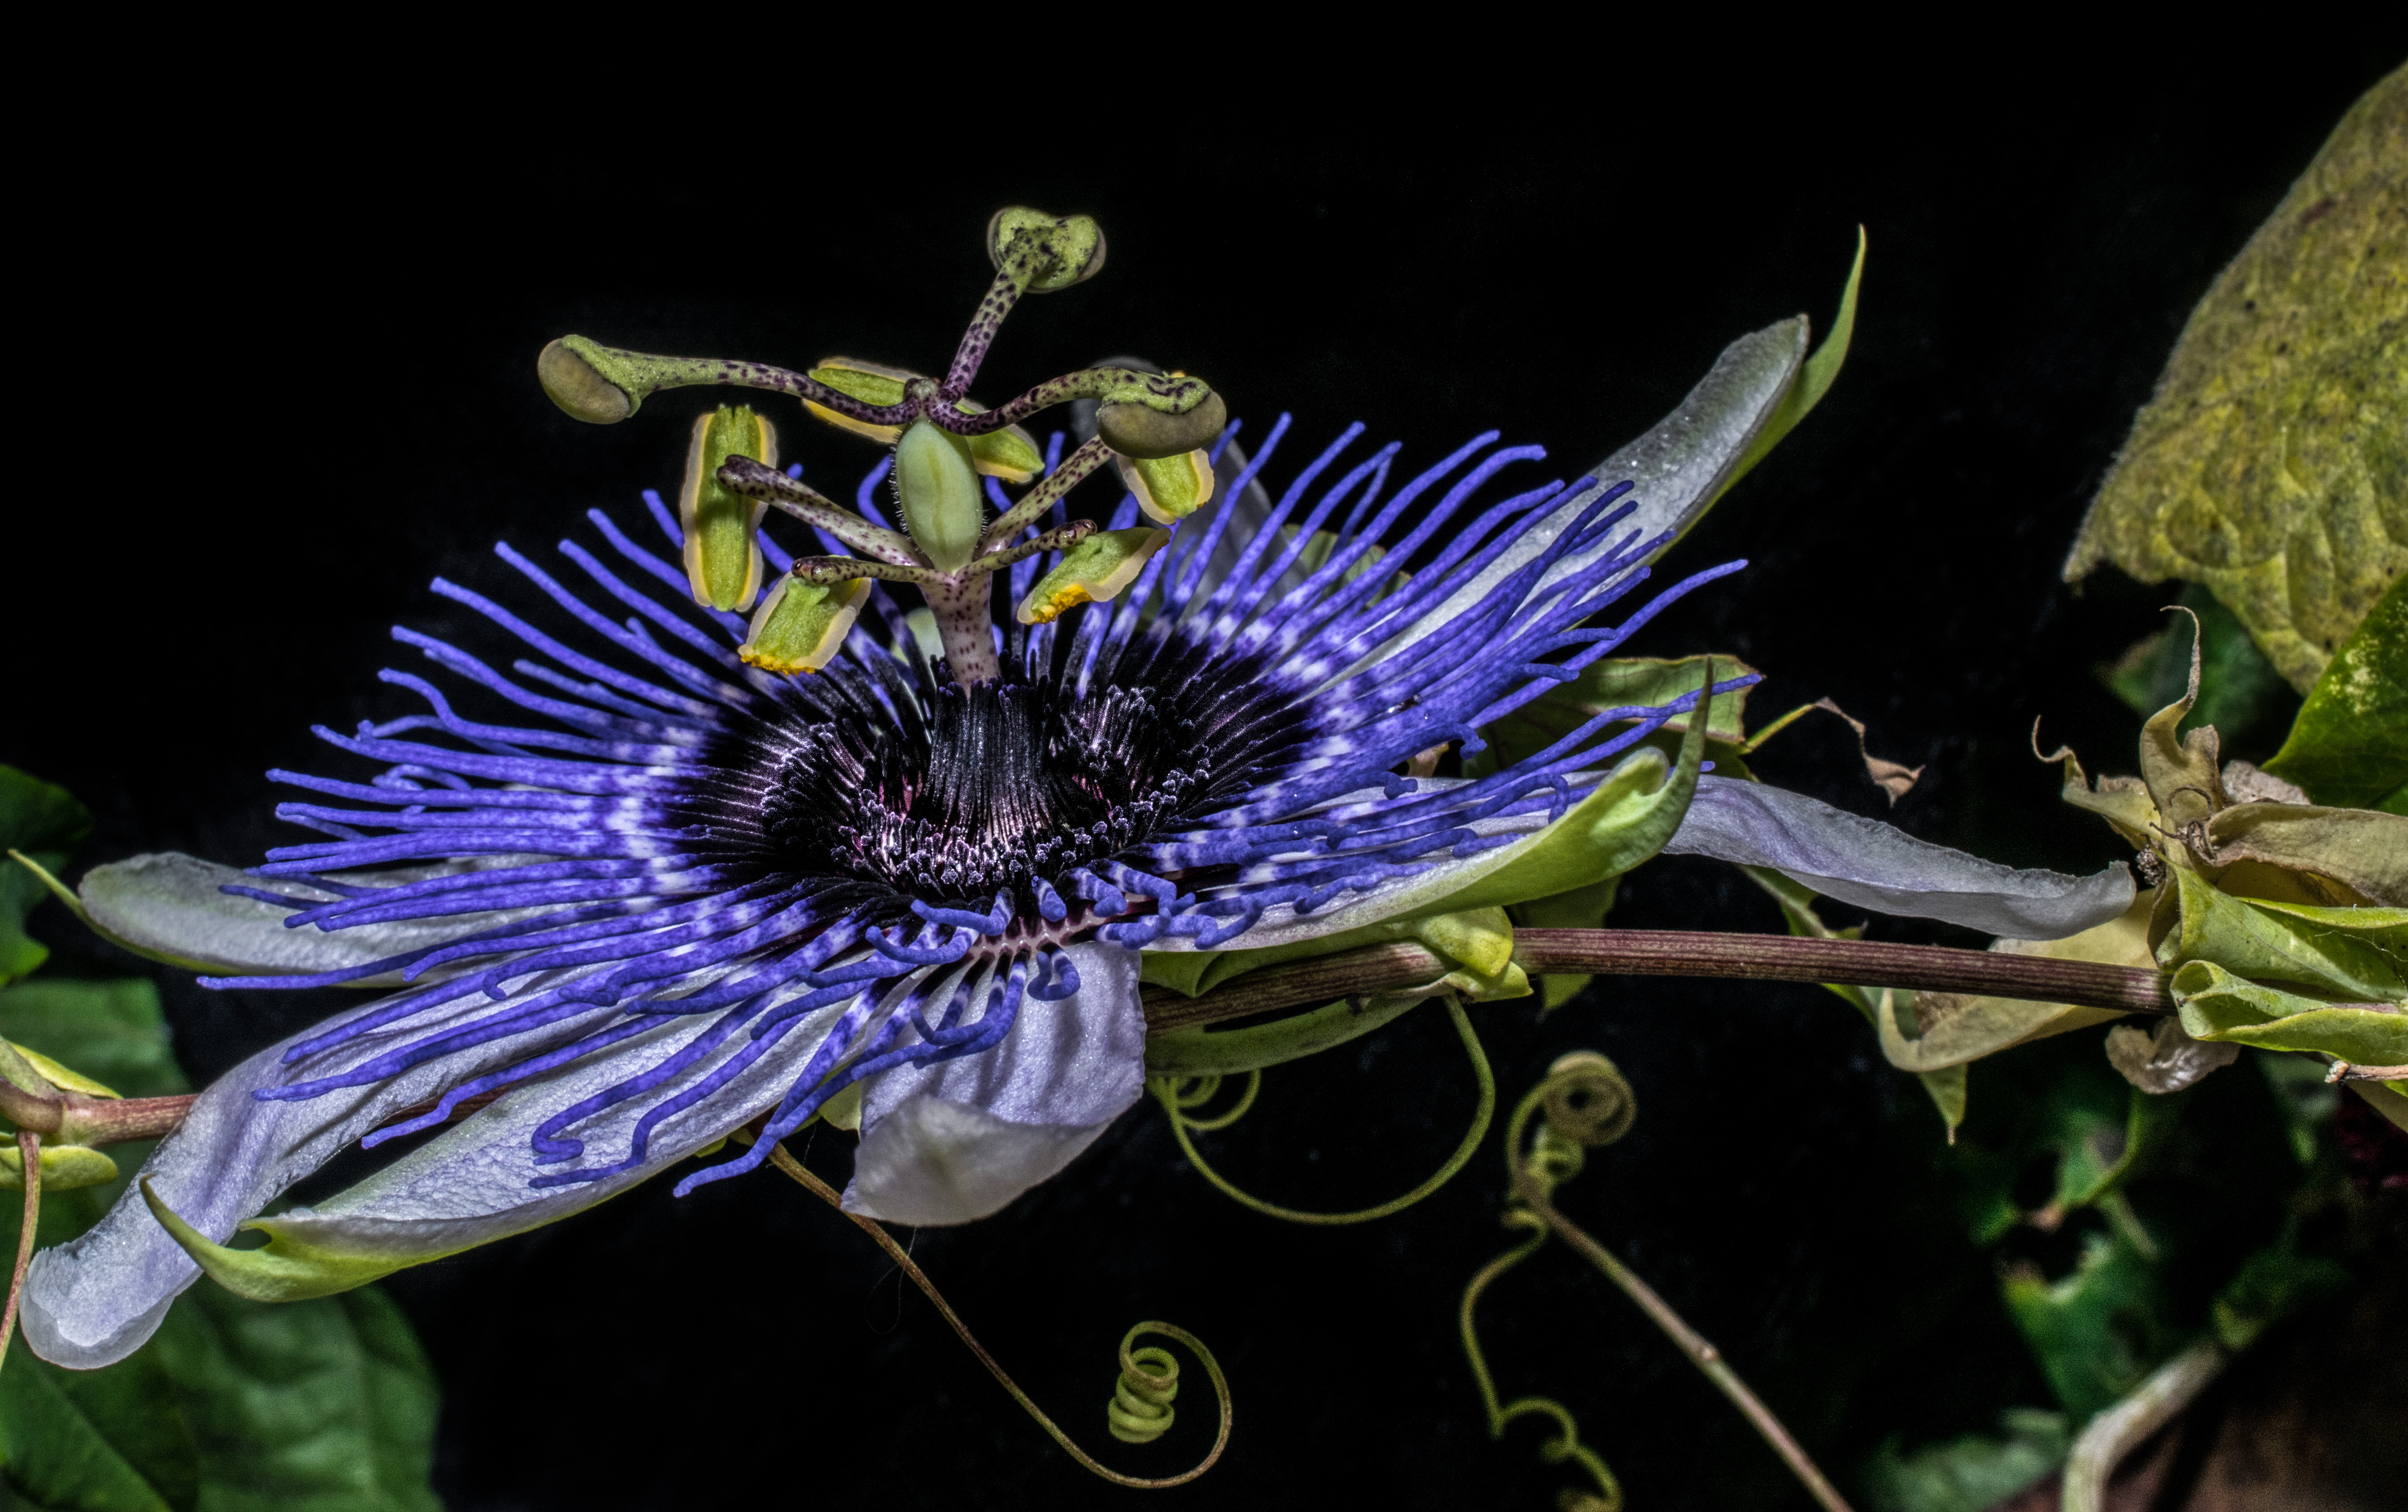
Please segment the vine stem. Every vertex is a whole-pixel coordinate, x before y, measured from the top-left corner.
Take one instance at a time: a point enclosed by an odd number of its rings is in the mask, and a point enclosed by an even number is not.
[[[2166,974],[2156,970],[1963,949],[1869,941],[1683,931],[1530,929],[1515,933],[1513,961],[1530,975],[1617,975],[1799,981],[1977,994],[2157,1014],[2173,1011]],[[1168,988],[1149,988],[1143,997],[1150,1034],[1429,982],[1452,969],[1450,963],[1417,944],[1395,942],[1263,968],[1192,999]]]
[[[1132,1477],[1111,1470],[1088,1455],[1020,1388],[977,1339],[907,1251],[874,1220],[843,1209],[840,1195],[801,1163],[780,1142],[769,1148],[770,1163],[868,1234],[937,1308],[963,1342],[1000,1385],[1063,1449],[1084,1468],[1111,1483],[1135,1489],[1165,1489],[1191,1482],[1214,1465],[1226,1448],[1232,1430],[1232,1402],[1225,1376],[1210,1352],[1187,1332],[1159,1321],[1146,1323],[1131,1333],[1158,1332],[1186,1346],[1204,1364],[1218,1397],[1219,1431],[1212,1448],[1198,1464],[1177,1476],[1159,1478]]]
[[[1745,1417],[1827,1512],[1853,1512],[1849,1505],[1772,1412],[1751,1391],[1715,1348],[1676,1313],[1655,1291],[1607,1248],[1554,1208],[1544,1189],[1523,1169],[1516,1169],[1515,1197],[1554,1233],[1590,1262],[1651,1319]]]
[[[13,1338],[23,1281],[34,1251],[40,1203],[39,1136],[31,1131],[21,1129],[15,1136],[23,1168],[23,1198],[20,1240],[7,1294],[4,1315],[0,1315],[0,1364],[4,1364],[8,1347]]]

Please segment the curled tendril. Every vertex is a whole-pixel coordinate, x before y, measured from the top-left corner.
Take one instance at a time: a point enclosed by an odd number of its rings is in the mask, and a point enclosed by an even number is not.
[[[1636,1095],[1614,1063],[1598,1052],[1581,1050],[1558,1058],[1543,1080],[1522,1098],[1509,1121],[1505,1151],[1511,1191],[1526,1178],[1549,1192],[1582,1171],[1589,1148],[1610,1145],[1628,1133],[1636,1118]],[[1477,1338],[1473,1311],[1486,1288],[1539,1249],[1549,1234],[1547,1223],[1526,1206],[1514,1205],[1502,1215],[1505,1226],[1528,1231],[1528,1236],[1484,1267],[1467,1286],[1458,1312],[1461,1338],[1495,1439],[1516,1419],[1537,1416],[1553,1423],[1558,1433],[1541,1447],[1541,1458],[1550,1463],[1576,1462],[1594,1481],[1594,1491],[1567,1486],[1557,1501],[1565,1512],[1619,1512],[1624,1499],[1618,1480],[1601,1456],[1580,1443],[1576,1422],[1570,1410],[1552,1398],[1530,1396],[1501,1402]],[[1530,1117],[1542,1109],[1545,1117],[1525,1154],[1518,1155]]]
[[[1148,1443],[1168,1430],[1175,1416],[1169,1405],[1177,1391],[1178,1362],[1159,1347],[1132,1349],[1135,1340],[1149,1334],[1167,1337],[1187,1348],[1201,1361],[1217,1396],[1219,1428],[1212,1448],[1197,1465],[1174,1476],[1153,1478],[1128,1476],[1107,1467],[1086,1453],[1016,1384],[975,1337],[910,1256],[878,1222],[861,1215],[844,1212],[839,1195],[779,1144],[771,1147],[771,1163],[868,1234],[903,1273],[920,1288],[966,1345],[1004,1389],[1073,1460],[1097,1476],[1117,1485],[1136,1489],[1165,1489],[1194,1481],[1215,1464],[1228,1443],[1234,1419],[1226,1378],[1212,1353],[1192,1334],[1158,1319],[1140,1322],[1124,1336],[1119,1348],[1120,1382],[1107,1411],[1112,1435],[1127,1443]]]
[[[1521,1099],[1509,1120],[1504,1150],[1511,1203],[1502,1216],[1505,1226],[1528,1231],[1528,1237],[1484,1267],[1468,1284],[1459,1311],[1460,1332],[1494,1439],[1516,1418],[1534,1415],[1553,1421],[1559,1432],[1540,1449],[1547,1462],[1576,1462],[1592,1476],[1597,1491],[1565,1488],[1558,1504],[1571,1512],[1619,1512],[1623,1496],[1612,1471],[1597,1454],[1580,1444],[1572,1414],[1551,1398],[1528,1397],[1501,1403],[1477,1340],[1473,1310],[1484,1290],[1555,1234],[1600,1271],[1670,1338],[1749,1421],[1826,1512],[1850,1512],[1848,1505],[1785,1428],[1712,1346],[1627,1265],[1553,1207],[1554,1190],[1581,1172],[1588,1151],[1624,1138],[1635,1121],[1637,1099],[1628,1082],[1606,1056],[1584,1049],[1558,1058],[1541,1081]],[[1523,1136],[1535,1114],[1544,1119],[1526,1147]]]
[[[1194,1146],[1190,1131],[1209,1132],[1227,1127],[1251,1108],[1260,1089],[1261,1072],[1253,1071],[1246,1090],[1233,1108],[1208,1119],[1195,1117],[1191,1110],[1202,1106],[1219,1092],[1223,1080],[1217,1074],[1195,1077],[1161,1077],[1149,1078],[1148,1086],[1164,1108],[1182,1151],[1201,1176],[1229,1197],[1254,1211],[1297,1223],[1327,1226],[1354,1224],[1388,1217],[1415,1204],[1441,1188],[1469,1162],[1492,1122],[1496,1100],[1494,1076],[1477,1035],[1458,998],[1448,997],[1448,1009],[1476,1077],[1479,1100],[1472,1125],[1455,1151],[1435,1174],[1407,1193],[1375,1206],[1349,1212],[1328,1213],[1294,1209],[1266,1202],[1237,1188],[1207,1163]]]
[[[1177,1394],[1179,1365],[1175,1356],[1158,1347],[1131,1349],[1135,1340],[1145,1333],[1161,1331],[1161,1325],[1141,1323],[1131,1329],[1121,1343],[1119,1356],[1121,1368],[1113,1397],[1106,1408],[1109,1430],[1121,1442],[1139,1444],[1153,1442],[1169,1430],[1176,1417],[1172,1403]],[[1203,1351],[1190,1340],[1190,1347]]]

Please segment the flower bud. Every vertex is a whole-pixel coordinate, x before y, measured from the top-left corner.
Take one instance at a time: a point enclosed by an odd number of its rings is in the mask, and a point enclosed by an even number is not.
[[[1044,622],[1081,604],[1109,602],[1132,584],[1151,557],[1171,537],[1168,531],[1150,526],[1094,534],[1070,549],[1060,564],[1039,580],[1017,608],[1017,619],[1025,625]]]
[[[788,676],[813,673],[827,664],[840,649],[871,590],[871,580],[860,578],[833,585],[810,584],[782,576],[755,611],[739,655],[744,663],[773,673]]]
[[[905,429],[896,444],[894,478],[900,511],[914,544],[937,570],[952,574],[968,563],[976,553],[984,523],[984,498],[968,441],[926,421],[917,421]]]
[[[1136,498],[1146,518],[1167,525],[1194,512],[1211,498],[1215,476],[1207,451],[1197,449],[1161,459],[1134,459],[1117,455],[1114,460],[1124,484]]]
[[[1027,292],[1052,292],[1082,282],[1101,271],[1106,263],[1106,239],[1095,219],[1082,215],[1057,218],[1021,206],[997,210],[986,229],[986,243],[992,264],[1001,270],[1008,249],[1016,237],[1034,237],[1040,251]]]
[[[722,407],[695,421],[680,503],[680,522],[684,534],[683,561],[694,602],[716,609],[740,612],[751,609],[759,591],[763,565],[757,530],[767,504],[736,493],[718,481],[717,471],[732,457],[742,456],[773,467],[777,462],[777,438],[771,423],[747,407]]]
[[[1206,396],[1184,413],[1168,413],[1140,402],[1105,403],[1096,412],[1097,433],[1117,453],[1141,460],[1168,457],[1211,446],[1227,423],[1226,404],[1217,392],[1208,391]]]

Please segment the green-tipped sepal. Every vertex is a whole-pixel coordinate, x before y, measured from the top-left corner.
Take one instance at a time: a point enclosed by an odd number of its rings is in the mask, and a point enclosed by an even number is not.
[[[1051,621],[1068,609],[1082,604],[1107,602],[1129,587],[1154,554],[1170,539],[1168,530],[1138,527],[1093,535],[1071,549],[1060,564],[1039,580],[1017,608],[1017,619],[1025,625]]]
[[[380,1255],[340,1252],[302,1242],[280,1231],[276,1219],[252,1220],[241,1227],[267,1232],[271,1242],[263,1249],[238,1250],[212,1242],[190,1225],[157,1195],[149,1177],[141,1181],[142,1195],[156,1220],[213,1280],[236,1294],[260,1302],[292,1302],[330,1295],[358,1288],[400,1269],[437,1258],[446,1251]]]
[[[886,407],[903,403],[912,381],[931,381],[909,370],[851,358],[831,357],[810,371],[810,378],[866,404]],[[1015,424],[968,439],[975,470],[1016,486],[1030,482],[1043,467],[1043,455],[1028,431]],[[822,421],[891,446],[898,441],[903,428],[859,421],[807,400],[804,408]],[[985,407],[968,399],[955,401],[955,408],[965,414],[983,413]]]
[[[1139,459],[1116,455],[1114,460],[1125,485],[1134,496],[1147,518],[1168,525],[1194,512],[1212,497],[1215,475],[1207,452],[1197,449],[1164,458]]]
[[[1132,459],[1160,459],[1210,447],[1227,425],[1226,405],[1218,393],[1208,389],[1183,411],[1156,407],[1157,396],[1151,393],[1125,402],[1108,401],[1099,407],[1096,416],[1097,433],[1114,451]]]
[[[538,361],[538,378],[547,395],[566,413],[582,421],[598,424],[616,423],[632,416],[639,407],[644,387],[615,360],[621,354],[581,336],[572,335],[553,340],[542,349]]]
[[[968,564],[976,553],[985,523],[984,496],[968,441],[924,421],[906,427],[896,446],[894,475],[898,506],[913,543],[938,571],[953,574]]]
[[[1102,270],[1107,260],[1107,242],[1098,223],[1092,217],[1078,215],[1058,218],[1022,206],[1000,209],[991,218],[985,236],[991,261],[1000,272],[1007,257],[1025,249],[1034,251],[1026,292],[1040,293],[1059,291],[1090,278]]]
[[[808,583],[782,576],[754,613],[746,643],[738,650],[743,662],[758,669],[787,676],[818,672],[839,651],[871,590],[870,579],[857,578],[832,585]]]
[[[763,563],[757,531],[767,503],[740,496],[718,481],[717,471],[732,457],[745,457],[774,468],[777,461],[777,437],[770,421],[746,407],[722,407],[695,421],[680,503],[680,523],[684,534],[683,563],[694,602],[721,611],[750,611],[760,591]]]

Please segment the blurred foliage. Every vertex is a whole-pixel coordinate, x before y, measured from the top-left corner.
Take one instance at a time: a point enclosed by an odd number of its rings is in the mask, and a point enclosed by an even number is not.
[[[48,959],[49,949],[27,935],[22,927],[27,913],[45,897],[45,886],[32,871],[7,859],[6,852],[15,849],[55,874],[90,831],[90,816],[84,806],[63,789],[0,763],[0,986],[37,969]]]

